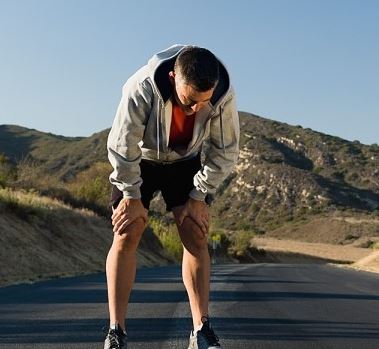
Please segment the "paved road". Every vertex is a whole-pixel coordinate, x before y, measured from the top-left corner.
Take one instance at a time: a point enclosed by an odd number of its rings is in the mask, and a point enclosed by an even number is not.
[[[252,265],[223,265],[213,266],[212,278],[211,311],[214,327],[226,349],[379,349],[379,276],[375,274],[344,269],[325,265],[256,264]],[[103,348],[101,329],[107,322],[105,274],[96,274],[87,276],[46,281],[35,284],[13,286],[0,289],[0,348],[59,348],[92,348]],[[191,322],[188,303],[181,280],[179,267],[164,267],[139,270],[129,309],[128,329],[130,340],[130,349],[186,348]]]

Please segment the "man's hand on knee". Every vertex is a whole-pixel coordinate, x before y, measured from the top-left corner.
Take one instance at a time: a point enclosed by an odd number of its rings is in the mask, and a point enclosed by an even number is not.
[[[202,231],[204,235],[208,234],[209,228],[209,209],[206,203],[202,201],[195,200],[191,198],[186,202],[178,220],[180,225],[183,223],[185,217],[189,217],[199,226]]]
[[[124,233],[126,227],[130,225],[134,221],[139,218],[143,219],[145,226],[147,222],[147,211],[144,207],[140,199],[133,199],[123,198],[117,207],[113,212],[112,217],[112,221],[113,229],[114,233],[121,235]]]

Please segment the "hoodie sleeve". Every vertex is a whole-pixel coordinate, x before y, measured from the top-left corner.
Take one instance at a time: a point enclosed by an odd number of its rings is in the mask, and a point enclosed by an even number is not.
[[[142,183],[139,164],[141,159],[141,150],[138,143],[142,140],[146,123],[151,111],[152,99],[152,87],[147,81],[139,82],[134,79],[129,79],[123,87],[122,96],[112,127],[108,136],[107,146],[108,152],[108,158],[113,168],[113,172],[109,175],[110,182],[118,188],[122,192],[124,197],[136,199],[141,198],[140,187]]]
[[[190,197],[196,200],[204,200],[207,194],[213,195],[219,186],[232,170],[237,161],[239,152],[239,137],[240,135],[239,120],[234,92],[232,92],[231,97],[227,100],[225,104],[220,107],[217,114],[213,116],[210,122],[210,146],[205,156],[205,160],[202,167],[194,177],[194,184],[195,188],[190,192]]]

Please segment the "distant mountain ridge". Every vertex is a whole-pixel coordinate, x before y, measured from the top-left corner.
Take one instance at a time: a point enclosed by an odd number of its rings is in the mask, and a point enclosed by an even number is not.
[[[298,126],[293,126],[240,111],[241,134],[240,153],[238,164],[219,189],[213,206],[220,225],[232,229],[272,229],[281,224],[301,217],[339,210],[347,210],[375,215],[379,213],[379,148],[377,144],[367,145],[328,135]],[[104,130],[89,137],[64,137],[12,125],[0,125],[0,151],[13,161],[19,161],[21,157],[29,156],[45,169],[63,180],[67,180],[89,167],[95,162],[107,162],[106,140],[109,129]]]
[[[0,125],[0,153],[4,153],[11,161],[15,163],[27,157],[35,161],[48,171],[64,180],[68,180],[79,172],[84,170],[97,161],[107,161],[106,140],[109,129],[104,130],[89,137],[65,137],[43,132],[14,125]]]

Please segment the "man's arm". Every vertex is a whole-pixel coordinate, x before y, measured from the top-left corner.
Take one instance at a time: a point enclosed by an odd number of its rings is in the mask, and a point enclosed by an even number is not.
[[[146,123],[151,111],[152,93],[150,84],[146,82],[141,83],[129,80],[124,86],[121,100],[110,132],[108,138],[107,146],[108,150],[108,158],[113,168],[113,171],[110,176],[110,182],[116,186],[123,194],[123,198],[139,199],[141,196],[139,188],[142,182],[140,175],[140,169],[139,165],[141,158],[141,150],[138,144],[143,138]]]
[[[127,226],[136,219],[142,217],[146,224],[147,218],[147,211],[143,206],[141,200],[140,186],[142,183],[139,164],[141,159],[141,150],[138,144],[142,139],[144,132],[146,123],[151,111],[152,95],[152,91],[150,85],[146,82],[140,83],[130,79],[124,86],[121,100],[117,110],[116,116],[109,134],[107,144],[109,160],[113,167],[113,171],[110,176],[110,182],[116,186],[123,194],[123,198],[112,214],[113,231],[118,234],[122,234]]]
[[[204,164],[194,177],[194,182],[195,188],[191,191],[189,200],[187,201],[183,210],[179,218],[180,225],[186,216],[191,217],[199,226],[202,230],[204,234],[207,234],[209,227],[209,210],[207,205],[204,201],[207,194],[214,194],[217,188],[230,172],[237,161],[239,152],[239,137],[240,133],[239,120],[234,93],[231,96],[217,116],[214,116],[211,121],[210,134],[210,146],[205,158]],[[221,117],[223,126],[221,131]]]
[[[229,98],[217,115],[213,116],[211,120],[210,131],[210,147],[205,155],[205,159],[202,167],[197,173],[194,178],[194,182],[195,188],[190,192],[190,197],[196,200],[204,200],[207,194],[214,194],[219,186],[232,170],[237,161],[239,152],[239,138],[240,134],[239,119],[234,92],[232,92]],[[221,129],[222,122],[222,131]]]

